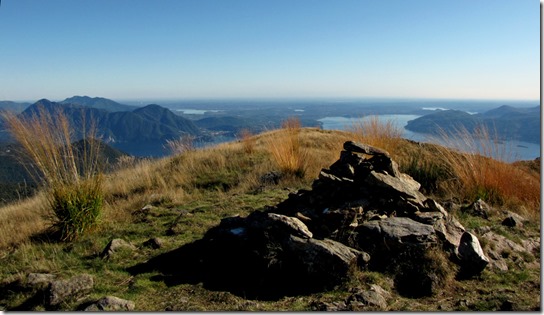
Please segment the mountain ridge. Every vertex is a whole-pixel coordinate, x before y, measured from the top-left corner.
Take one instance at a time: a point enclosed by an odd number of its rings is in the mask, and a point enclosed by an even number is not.
[[[78,96],[76,95],[68,98],[58,103],[67,104],[75,104],[87,107],[102,109],[112,112],[123,111],[132,111],[138,108],[137,106],[126,105],[114,101],[110,99],[100,97]]]
[[[83,130],[90,130],[92,123],[96,124],[100,138],[114,147],[132,154],[130,147],[139,145],[146,141],[154,144],[160,148],[166,140],[178,138],[186,133],[195,136],[202,136],[206,132],[199,128],[190,120],[174,114],[168,109],[155,104],[141,108],[137,108],[133,111],[125,111],[111,112],[104,109],[88,107],[71,103],[52,102],[46,99],[41,99],[24,110],[20,115],[25,118],[29,118],[43,110],[54,115],[60,111],[66,115],[71,125],[76,127],[75,137],[79,139],[83,138]],[[3,142],[10,142],[4,135]],[[122,147],[117,146],[122,143]]]

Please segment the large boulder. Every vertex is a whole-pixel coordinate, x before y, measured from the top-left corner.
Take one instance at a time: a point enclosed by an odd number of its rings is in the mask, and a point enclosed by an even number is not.
[[[458,249],[458,256],[460,260],[462,269],[461,271],[464,275],[468,276],[477,275],[481,273],[489,263],[489,258],[485,254],[481,246],[477,237],[469,232],[466,232],[462,235]]]
[[[313,239],[305,239],[295,236],[291,236],[287,244],[294,257],[302,264],[305,273],[311,276],[332,278],[326,282],[334,282],[334,279],[344,278],[359,265],[363,265],[370,260],[370,256],[366,253],[356,250],[336,241],[328,239],[321,240]]]

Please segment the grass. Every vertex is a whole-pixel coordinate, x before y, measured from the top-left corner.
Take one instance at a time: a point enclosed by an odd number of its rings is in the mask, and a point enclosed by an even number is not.
[[[438,274],[447,285],[438,295],[430,298],[411,299],[402,297],[394,291],[393,280],[380,273],[362,271],[348,283],[332,291],[306,296],[286,297],[276,301],[248,300],[227,292],[206,290],[201,284],[184,284],[168,287],[163,281],[153,281],[159,274],[152,272],[131,276],[125,269],[201,238],[208,229],[218,224],[222,218],[237,215],[243,216],[269,205],[274,205],[286,199],[289,193],[302,188],[309,188],[321,169],[329,166],[338,159],[343,143],[357,136],[349,132],[329,131],[298,127],[287,124],[282,129],[251,136],[251,149],[249,153],[243,140],[207,148],[187,151],[157,160],[123,158],[114,172],[103,175],[102,182],[104,203],[101,218],[94,229],[69,243],[52,242],[42,236],[47,227],[48,200],[45,191],[34,197],[0,209],[0,308],[11,309],[28,301],[35,292],[13,289],[31,272],[51,272],[64,279],[79,273],[90,273],[95,279],[95,287],[86,301],[92,301],[107,295],[133,300],[138,311],[155,311],[159,310],[194,311],[275,311],[279,310],[308,311],[314,301],[340,301],[349,296],[350,287],[365,287],[375,282],[395,295],[389,303],[388,310],[438,310],[440,305],[445,310],[497,309],[497,298],[515,300],[517,309],[525,310],[532,309],[536,304],[534,295],[539,292],[540,270],[515,269],[505,274],[487,270],[480,279],[472,279],[461,282],[451,281],[449,273]],[[447,184],[453,174],[451,169],[442,164],[438,146],[417,144],[396,138],[396,151],[390,152],[399,162],[401,169],[410,169],[414,177],[416,172],[437,185],[433,193],[446,195],[455,193]],[[271,149],[271,142],[280,143],[291,138],[287,145],[296,145],[299,155],[307,154],[303,174],[283,177],[278,183],[262,187],[260,176],[281,168]],[[97,256],[112,238],[123,238],[139,248],[133,252],[127,251],[107,261]],[[505,230],[512,239],[525,238],[527,233],[539,235],[540,224],[536,221],[522,230]],[[449,264],[441,257],[428,253],[429,264],[424,267],[441,271],[447,270]],[[500,224],[496,217],[490,222],[466,216],[461,221],[475,228],[485,224]],[[160,237],[164,242],[163,247],[155,250],[144,247],[143,243],[151,237]],[[75,309],[83,301],[70,301],[61,308],[66,311]],[[458,304],[459,299],[470,299],[467,307]],[[374,138],[375,143],[386,143],[390,140]],[[153,207],[142,210],[147,204]],[[362,138],[354,138],[358,141],[366,141]],[[391,133],[380,133],[386,137]]]
[[[512,207],[522,214],[534,218],[540,216],[540,176],[534,172],[529,172],[510,163],[504,162],[510,157],[510,151],[506,148],[485,128],[480,128],[476,134],[471,134],[465,130],[459,130],[455,137],[443,136],[449,145],[458,150],[441,147],[439,151],[439,155],[445,166],[449,169],[452,180],[450,189],[456,191],[463,199],[473,201],[479,198],[496,205]]]
[[[90,130],[83,130],[83,145],[81,149],[73,145],[75,140],[73,136],[75,130],[62,111],[51,113],[42,107],[28,117],[23,117],[10,113],[5,113],[4,117],[9,131],[22,146],[29,159],[33,161],[37,168],[34,173],[38,183],[42,183],[47,191],[46,195],[52,215],[53,225],[61,240],[72,241],[96,225],[102,206],[103,196],[101,184],[101,178],[98,160],[100,148],[100,142],[96,140],[96,129],[90,121]],[[84,129],[87,123],[84,118],[82,124]]]
[[[267,144],[268,149],[281,172],[298,177],[304,177],[308,169],[309,152],[301,146],[300,141],[301,124],[298,118],[289,118],[281,124],[284,131],[278,138],[268,138],[271,140]]]
[[[243,149],[246,154],[251,154],[255,151],[256,142],[255,138],[250,130],[243,128],[237,135],[241,142],[243,146]]]
[[[370,117],[365,117],[353,123],[349,131],[355,135],[357,141],[373,146],[384,149],[390,153],[395,154],[402,141],[403,130],[395,124],[394,120],[386,120],[384,121],[380,120],[378,116],[368,116]]]

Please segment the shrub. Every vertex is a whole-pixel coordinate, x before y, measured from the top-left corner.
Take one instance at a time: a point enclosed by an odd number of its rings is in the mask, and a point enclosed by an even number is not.
[[[98,161],[101,141],[95,140],[96,129],[91,121],[90,130],[83,130],[84,141],[82,146],[74,146],[72,136],[74,131],[68,119],[61,110],[52,113],[42,107],[28,117],[23,117],[10,113],[5,113],[4,116],[9,130],[16,140],[22,145],[24,152],[33,162],[36,167],[35,174],[37,181],[43,184],[47,192],[47,198],[50,209],[53,215],[53,226],[60,232],[59,239],[70,241],[93,227],[96,223],[101,210],[103,201],[102,184]],[[85,117],[82,112],[82,125],[86,126]]]

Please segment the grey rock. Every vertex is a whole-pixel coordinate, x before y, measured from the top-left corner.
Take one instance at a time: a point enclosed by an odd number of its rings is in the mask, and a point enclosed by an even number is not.
[[[338,278],[342,278],[348,275],[352,268],[363,262],[369,262],[370,256],[366,253],[356,250],[336,241],[328,239],[321,240],[313,239],[304,239],[294,236],[290,236],[287,246],[297,254],[298,259],[307,267],[308,274],[313,274]]]
[[[353,179],[348,178],[344,177],[339,177],[333,174],[331,174],[326,170],[322,170],[319,175],[319,179],[323,182],[336,183],[353,183]]]
[[[312,303],[311,308],[314,311],[318,311],[322,312],[327,311],[346,311],[347,309],[346,303],[342,301],[327,303],[329,302],[324,302],[318,301],[320,302],[316,302]]]
[[[392,297],[391,293],[388,291],[384,289],[380,286],[376,284],[372,284],[370,287],[370,290],[376,292],[386,299],[388,299]]]
[[[509,211],[507,212],[508,216],[502,221],[502,225],[510,227],[514,227],[521,228],[527,220],[521,216],[515,213]]]
[[[541,247],[540,243],[541,243],[539,238],[528,238],[530,239],[522,240],[522,245],[525,249],[527,252],[534,253],[540,253],[540,247]]]
[[[457,252],[462,236],[465,231],[465,229],[461,223],[453,216],[449,216],[443,220],[439,220],[434,223],[433,226],[437,236],[441,239],[447,249],[453,252]]]
[[[406,243],[410,244],[436,242],[435,232],[432,226],[420,223],[406,217],[392,217],[381,220],[366,222],[357,228],[360,234],[371,236],[372,235],[378,236],[373,242],[378,244],[383,243],[383,239],[397,243]]]
[[[421,212],[415,212],[412,218],[414,220],[421,223],[431,225],[435,224],[436,222],[444,219],[444,215],[440,212]]]
[[[414,199],[421,208],[425,208],[424,207],[423,203],[426,198],[419,192],[420,184],[409,176],[405,174],[400,174],[403,175],[399,177],[395,177],[373,171],[372,170],[365,180],[365,182],[369,185],[387,189],[393,194],[402,196],[408,198]]]
[[[449,214],[439,203],[434,200],[430,198],[429,198],[424,201],[424,205],[429,209],[434,212],[440,212],[446,219],[449,215]]]
[[[155,237],[156,238],[151,238],[143,243],[142,245],[148,247],[150,247],[154,249],[158,249],[162,247],[164,243],[164,242],[161,238]]]
[[[540,252],[540,240],[532,239],[523,240],[521,245],[503,236],[490,231],[488,231],[481,236],[481,239],[486,241],[488,245],[483,249],[490,259],[490,265],[494,268],[504,271],[508,271],[508,266],[505,259],[511,259],[515,257],[523,259],[525,255],[520,255],[520,253],[531,254]]]
[[[68,280],[57,280],[52,282],[46,295],[47,299],[47,304],[50,306],[56,306],[63,302],[68,300],[77,298],[86,294],[90,292],[94,285],[93,277],[87,274],[83,274],[72,277]]]
[[[461,266],[464,272],[468,275],[476,275],[482,272],[489,263],[489,258],[485,255],[477,237],[469,232],[465,232],[462,236],[458,249],[458,256],[461,262]]]
[[[27,275],[26,284],[28,287],[40,289],[38,288],[44,288],[46,287],[56,279],[56,276],[52,274],[46,273],[31,273]]]
[[[352,141],[346,141],[343,146],[346,151],[366,154],[369,155],[380,155],[388,157],[390,157],[390,154],[386,151],[382,149],[368,145]]]
[[[277,225],[282,226],[288,230],[292,234],[304,238],[312,238],[313,236],[312,232],[308,228],[300,219],[283,215],[272,213],[268,213],[268,217],[271,221]]]
[[[461,207],[461,211],[466,212],[474,216],[478,216],[483,218],[487,220],[492,209],[490,206],[481,199],[478,199],[478,200],[468,206],[464,207]]]
[[[113,296],[107,296],[102,298],[96,302],[88,306],[84,311],[133,311],[135,307],[135,303],[132,301],[123,299]]]
[[[375,307],[380,309],[384,309],[387,307],[387,303],[385,297],[378,292],[374,290],[361,290],[355,293],[354,293],[347,298],[346,304],[350,306],[366,306]]]
[[[122,239],[113,239],[113,240],[109,242],[102,252],[100,256],[103,258],[108,258],[114,254],[116,252],[123,249],[126,250],[136,250],[135,246]]]
[[[528,252],[525,247],[511,240],[510,240],[503,236],[490,231],[482,235],[481,234],[481,238],[486,240],[488,243],[493,244],[489,247],[491,247],[501,255],[504,253],[513,252]]]

